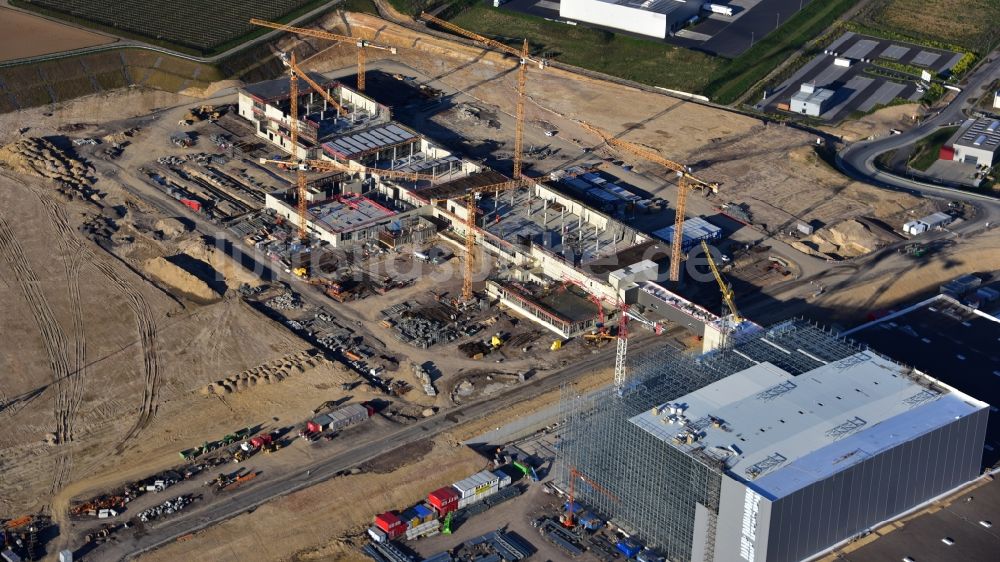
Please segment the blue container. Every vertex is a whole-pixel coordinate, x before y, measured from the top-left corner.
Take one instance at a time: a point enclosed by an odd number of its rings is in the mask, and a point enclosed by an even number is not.
[[[636,542],[630,539],[622,539],[616,544],[616,548],[626,556],[626,558],[633,558],[642,550],[642,546]]]

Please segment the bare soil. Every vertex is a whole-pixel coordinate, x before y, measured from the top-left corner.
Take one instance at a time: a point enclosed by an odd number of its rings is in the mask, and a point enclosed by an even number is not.
[[[117,38],[67,25],[41,17],[6,8],[0,8],[0,61],[5,61],[54,53],[116,42]]]

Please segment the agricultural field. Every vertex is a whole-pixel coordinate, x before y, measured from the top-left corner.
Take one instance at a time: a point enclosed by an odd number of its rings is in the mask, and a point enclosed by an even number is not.
[[[885,34],[913,40],[919,42],[937,42],[960,47],[984,55],[1000,42],[1000,0],[875,0],[855,16],[854,23],[881,31]]]
[[[215,67],[138,49],[123,49],[23,65],[0,68],[0,113],[65,101],[88,95],[102,93],[132,85],[171,92],[177,92],[186,88],[202,88],[223,76]]]
[[[0,61],[5,61],[42,55],[115,42],[115,38],[69,26],[29,14],[19,12],[6,8],[0,8]],[[31,39],[43,36],[47,37],[45,41],[35,41]]]
[[[232,0],[220,0],[209,2],[198,0],[177,0],[173,2],[153,3],[142,0],[15,0],[12,4],[48,15],[116,34],[149,42],[194,54],[209,54],[223,51],[254,35],[265,31],[250,25],[248,20],[253,17],[274,20],[290,20],[322,4],[325,0],[263,0],[251,3]]]

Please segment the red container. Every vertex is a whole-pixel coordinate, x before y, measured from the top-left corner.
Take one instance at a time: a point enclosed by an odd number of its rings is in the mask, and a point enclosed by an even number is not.
[[[259,435],[252,438],[250,442],[252,446],[256,448],[260,448],[271,443],[272,441],[272,436],[269,434]]]
[[[197,212],[201,212],[202,206],[200,202],[195,200],[184,198],[186,199],[180,199],[180,202],[186,206]]]
[[[386,512],[375,517],[375,525],[387,533],[390,539],[395,538],[404,534],[406,530],[407,526],[398,516],[391,512]]]
[[[953,147],[949,146],[941,146],[939,153],[939,159],[949,161],[954,160],[955,152]]]
[[[444,487],[428,493],[428,502],[436,509],[441,517],[448,513],[457,509],[460,495],[453,487]]]
[[[374,407],[366,403],[362,404],[366,409],[368,413],[368,417],[369,417],[373,416],[375,412]]]
[[[306,425],[307,431],[311,433],[320,433],[323,429],[321,426],[313,421],[309,421]]]

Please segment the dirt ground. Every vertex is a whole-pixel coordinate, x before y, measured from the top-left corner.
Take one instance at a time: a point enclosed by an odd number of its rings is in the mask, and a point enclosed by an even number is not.
[[[0,8],[0,61],[5,61],[65,51],[115,42],[116,38],[98,33],[84,30],[34,15],[24,13],[7,8]]]
[[[409,464],[384,474],[369,473],[337,478],[271,502],[255,510],[195,534],[190,540],[173,543],[139,558],[144,561],[191,559],[209,559],[221,562],[254,559],[266,560],[359,561],[367,560],[358,550],[365,540],[361,535],[375,514],[386,510],[406,507],[424,498],[427,492],[460,479],[487,467],[487,460],[459,443],[521,415],[538,410],[557,401],[559,390],[546,393],[502,412],[466,423],[436,439],[432,448]],[[578,392],[585,392],[611,380],[610,370],[592,372],[573,383]]]
[[[910,209],[922,209],[924,201],[848,181],[814,154],[815,138],[807,133],[694,103],[578,76],[550,67],[542,70],[532,67],[528,70],[526,122],[559,130],[559,137],[572,140],[581,147],[599,147],[598,139],[578,125],[583,120],[628,141],[652,149],[669,158],[690,165],[698,176],[721,183],[719,196],[693,211],[710,215],[721,202],[749,203],[756,225],[776,231],[799,220],[829,225],[860,215],[889,220]],[[365,31],[400,47],[398,55],[391,57],[443,83],[479,99],[483,106],[513,115],[516,84],[515,62],[496,54],[430,37],[364,14],[347,14],[345,19],[353,31]],[[915,108],[907,105],[885,109],[868,117],[857,131],[844,129],[843,135],[860,135],[869,128],[886,133]],[[329,47],[303,63],[313,70],[326,71],[350,65],[356,53],[343,47]],[[604,147],[595,152],[599,156],[624,160],[642,171],[664,175],[662,169],[630,154]],[[652,195],[674,202],[676,198],[676,188],[670,184]],[[322,25],[346,29],[341,17],[329,17]],[[499,138],[512,133],[504,131],[494,135]]]
[[[920,104],[905,104],[882,109],[856,120],[847,120],[835,127],[823,127],[824,130],[841,137],[844,142],[851,142],[874,136],[884,136],[890,134],[890,129],[896,129],[902,131],[917,125],[917,119],[921,118],[926,112]]]

